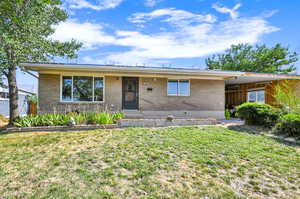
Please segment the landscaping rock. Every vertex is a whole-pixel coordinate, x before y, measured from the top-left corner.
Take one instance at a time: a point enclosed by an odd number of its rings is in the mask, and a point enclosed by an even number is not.
[[[75,126],[76,124],[75,120],[72,116],[69,121],[69,126]]]
[[[286,137],[288,138],[284,138],[284,141],[294,143],[296,143],[297,140],[295,138],[291,137]]]

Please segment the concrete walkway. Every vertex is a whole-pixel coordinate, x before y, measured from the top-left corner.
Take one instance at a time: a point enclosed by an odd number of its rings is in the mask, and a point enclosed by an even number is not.
[[[221,126],[226,127],[233,126],[244,125],[244,121],[243,121],[239,119],[232,119],[228,120],[218,120],[217,126]]]

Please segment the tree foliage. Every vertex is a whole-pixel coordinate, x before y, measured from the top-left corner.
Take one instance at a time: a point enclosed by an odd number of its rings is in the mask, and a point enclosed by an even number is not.
[[[286,112],[293,113],[300,113],[300,93],[297,93],[296,91],[299,85],[300,81],[298,80],[285,80],[280,82],[274,87],[274,91],[275,91],[273,96],[275,99],[277,105],[281,105],[279,106],[284,109]]]
[[[269,48],[265,45],[258,45],[254,46],[247,44],[239,44],[237,45],[232,45],[230,49],[226,50],[224,54],[218,54],[206,59],[207,70],[208,69],[212,70],[216,69],[236,71],[247,72],[254,72],[277,73],[288,73],[297,70],[293,64],[298,60],[298,56],[296,52],[292,52],[287,48],[283,47],[279,44],[277,44],[273,47]]]
[[[62,57],[75,58],[79,49],[81,44],[74,40],[67,42],[60,42],[53,39],[51,37],[55,30],[55,25],[67,19],[67,14],[60,6],[62,1],[58,0],[0,0],[0,70],[7,78],[9,87],[10,99],[10,124],[18,115],[17,101],[18,91],[16,81],[16,70],[22,62],[48,62],[52,60],[56,57]]]

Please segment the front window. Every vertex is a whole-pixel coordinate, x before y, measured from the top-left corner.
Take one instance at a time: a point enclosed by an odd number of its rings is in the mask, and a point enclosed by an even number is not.
[[[248,91],[248,102],[256,102],[262,104],[266,103],[265,102],[265,91],[263,90],[256,90],[254,91]]]
[[[103,82],[103,78],[101,77],[95,77],[94,80],[94,101],[103,101],[103,89],[104,87]]]
[[[103,101],[103,87],[104,89],[103,77],[80,76],[79,76],[63,76],[62,79],[62,101],[79,102],[81,101],[90,102],[96,101],[99,102]]]
[[[62,100],[65,101],[72,101],[72,77],[70,76],[64,76],[62,79]]]
[[[190,94],[190,84],[189,80],[168,80],[168,96],[189,96]]]
[[[81,76],[74,76],[73,79],[73,101],[93,101],[93,77]]]

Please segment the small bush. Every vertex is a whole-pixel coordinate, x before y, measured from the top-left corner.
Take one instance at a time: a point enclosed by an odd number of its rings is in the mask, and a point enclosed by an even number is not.
[[[113,114],[105,112],[100,112],[102,113],[78,113],[58,114],[54,114],[34,115],[30,115],[23,117],[18,118],[14,123],[15,126],[22,127],[46,126],[64,126],[69,125],[71,118],[75,119],[74,120],[77,125],[84,124],[111,124],[115,123],[118,119],[124,117],[124,113],[113,113]]]
[[[274,133],[279,134],[284,134],[288,136],[291,136],[300,137],[300,113],[296,114],[289,113],[291,114],[282,115],[284,116],[280,117],[279,121],[276,125],[273,130]]]
[[[275,109],[271,106],[266,104],[250,103],[245,103],[237,107],[237,113],[238,117],[245,121],[246,124],[253,125],[259,125],[267,127],[271,127],[275,125],[279,118],[281,114],[280,110]]]
[[[226,120],[230,120],[231,116],[231,114],[229,110],[227,108],[225,111],[225,116]]]

